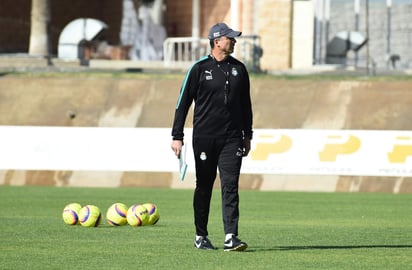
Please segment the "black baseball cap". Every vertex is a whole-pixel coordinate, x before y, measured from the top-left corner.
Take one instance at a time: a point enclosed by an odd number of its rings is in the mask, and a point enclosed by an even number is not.
[[[225,36],[229,38],[234,38],[239,36],[243,33],[239,31],[236,31],[230,28],[224,23],[218,23],[211,27],[208,37],[210,41],[216,38],[221,38],[219,37]]]

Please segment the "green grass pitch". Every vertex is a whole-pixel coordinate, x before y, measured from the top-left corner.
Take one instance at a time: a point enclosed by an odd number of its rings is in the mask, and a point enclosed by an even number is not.
[[[412,262],[412,196],[406,194],[350,193],[314,193],[241,191],[240,238],[250,244],[246,252],[224,252],[222,247],[224,238],[220,204],[220,190],[214,190],[209,226],[209,237],[219,249],[213,252],[193,249],[194,231],[192,205],[192,190],[155,189],[141,188],[101,188],[23,187],[0,186],[0,269],[255,269],[410,269]],[[115,202],[122,202],[129,206],[135,203],[154,202],[158,207],[161,218],[155,226],[133,227],[127,225],[120,227],[111,227],[104,218],[98,228],[86,228],[79,225],[71,226],[64,224],[61,216],[64,206],[72,202],[98,205],[104,216],[108,207]]]

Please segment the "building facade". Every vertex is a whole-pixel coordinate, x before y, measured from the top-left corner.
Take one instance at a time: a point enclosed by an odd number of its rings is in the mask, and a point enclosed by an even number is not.
[[[399,0],[387,1],[369,0],[369,29],[367,29],[366,10],[365,1],[361,0],[346,1],[340,0],[218,0],[211,1],[197,0],[160,0],[162,7],[161,23],[165,30],[167,37],[185,37],[198,36],[206,39],[210,25],[222,21],[243,32],[243,36],[258,37],[262,55],[259,62],[261,70],[266,71],[296,68],[307,68],[313,65],[326,65],[327,46],[337,33],[344,31],[359,31],[365,38],[369,30],[369,58],[366,54],[366,45],[357,52],[348,51],[346,65],[364,67],[368,59],[372,60],[370,64],[383,68],[389,66],[388,58],[399,56],[396,67],[408,68],[412,67],[412,57],[409,49],[412,42],[412,22],[409,18],[412,10],[412,0]],[[121,42],[120,33],[122,29],[123,1],[101,0],[50,0],[50,14],[49,35],[51,55],[56,57],[57,53],[59,35],[67,24],[77,18],[96,18],[109,25],[102,38],[112,45],[128,45]],[[31,1],[25,0],[1,0],[0,5],[0,53],[27,53],[30,39],[30,23]],[[159,1],[128,0],[138,10],[142,4]],[[357,2],[360,10],[355,13]]]
[[[223,21],[242,31],[244,35],[257,35],[261,37],[261,45],[263,49],[263,56],[260,63],[263,70],[290,68],[290,55],[291,41],[290,37],[291,11],[291,0],[262,0],[258,1],[244,0],[218,0],[214,1],[172,0],[163,0],[164,10],[163,22],[168,37],[183,37],[192,36],[193,6],[198,1],[200,11],[199,22],[199,37],[206,37],[210,26],[217,22]],[[121,29],[122,13],[122,1],[98,0],[67,0],[55,1],[51,0],[50,5],[50,17],[49,34],[51,54],[57,56],[58,39],[61,32],[68,23],[77,18],[93,18],[98,19],[106,23],[108,27],[104,37],[111,44],[116,45],[120,44],[119,34]],[[0,4],[0,53],[27,53],[29,44],[30,30],[30,20],[31,2],[26,0],[3,0]],[[136,7],[140,5],[139,0],[132,0]]]

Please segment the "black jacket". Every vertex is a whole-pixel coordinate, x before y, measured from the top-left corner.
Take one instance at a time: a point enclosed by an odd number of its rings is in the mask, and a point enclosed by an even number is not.
[[[250,85],[249,76],[246,68],[243,63],[230,56],[225,61],[218,62],[210,55],[202,58],[195,63],[188,72],[182,86],[176,108],[172,131],[173,140],[183,140],[184,135],[183,131],[186,118],[189,109],[193,101],[195,101],[193,123],[193,137],[239,137],[252,138],[252,108],[250,94]]]

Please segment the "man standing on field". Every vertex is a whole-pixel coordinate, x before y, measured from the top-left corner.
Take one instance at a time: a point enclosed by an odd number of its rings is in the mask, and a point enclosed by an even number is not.
[[[193,101],[195,102],[193,121],[193,145],[196,173],[196,184],[193,201],[195,230],[196,234],[194,244],[195,248],[210,250],[216,249],[209,240],[207,228],[213,187],[218,168],[220,173],[222,201],[222,212],[225,236],[224,251],[242,251],[247,248],[247,244],[238,238],[239,206],[238,186],[242,157],[247,156],[250,150],[250,142],[252,138],[252,108],[250,94],[250,84],[248,72],[244,64],[231,56],[237,39],[242,33],[229,28],[225,23],[219,23],[211,27],[208,38],[210,42],[211,50],[210,54],[198,60],[190,69],[182,85],[176,108],[172,131],[173,138],[171,146],[176,156],[180,157],[184,136],[183,130],[188,111]]]

